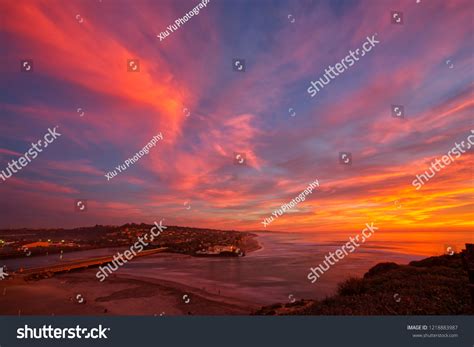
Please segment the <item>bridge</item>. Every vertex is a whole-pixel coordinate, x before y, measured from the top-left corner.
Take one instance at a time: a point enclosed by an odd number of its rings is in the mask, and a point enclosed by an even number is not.
[[[57,273],[68,272],[73,270],[82,269],[99,266],[114,261],[114,255],[89,259],[85,259],[63,263],[53,265],[44,267],[22,269],[16,272],[16,274],[25,275],[29,275],[49,273]],[[133,257],[136,258],[145,256],[166,251],[169,248],[165,247],[159,247],[161,248],[156,248],[142,251]]]

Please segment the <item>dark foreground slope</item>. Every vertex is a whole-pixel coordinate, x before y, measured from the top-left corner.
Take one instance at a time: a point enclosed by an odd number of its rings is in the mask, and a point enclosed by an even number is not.
[[[460,254],[454,254],[427,258],[420,261],[414,261],[406,265],[400,265],[393,263],[380,263],[372,268],[361,278],[351,278],[340,284],[336,295],[327,298],[321,301],[309,300],[301,300],[291,304],[277,304],[261,308],[254,314],[261,315],[450,315],[473,314],[474,312],[468,285],[469,281],[467,272],[464,268]]]

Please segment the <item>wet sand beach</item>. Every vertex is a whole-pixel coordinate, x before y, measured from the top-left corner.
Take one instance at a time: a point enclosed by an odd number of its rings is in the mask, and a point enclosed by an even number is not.
[[[51,278],[31,282],[26,282],[18,277],[14,279],[2,281],[0,285],[0,313],[6,315],[158,315],[245,315],[259,307],[259,305],[223,296],[200,289],[170,281],[144,278],[138,276],[118,275],[109,276],[104,282],[99,282],[95,276],[96,268],[87,270],[57,275]]]

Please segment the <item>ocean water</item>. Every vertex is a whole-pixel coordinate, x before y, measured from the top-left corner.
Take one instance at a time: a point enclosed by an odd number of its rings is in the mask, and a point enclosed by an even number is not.
[[[333,252],[348,241],[350,234],[340,233],[327,235],[321,234],[271,233],[257,233],[259,242],[264,248],[240,258],[215,258],[165,257],[159,255],[138,259],[120,270],[124,274],[139,275],[170,280],[205,289],[209,291],[243,299],[261,304],[269,304],[279,302],[287,302],[293,299],[312,298],[320,299],[331,295],[336,291],[338,283],[351,276],[361,276],[374,265],[381,262],[393,262],[404,264],[433,255],[443,254],[447,245],[459,251],[466,242],[473,242],[472,234],[466,233],[450,234],[440,233],[436,235],[406,235],[382,233],[373,236],[353,252],[348,254],[344,259],[336,263],[313,284],[307,278],[310,268],[319,265],[330,251]]]

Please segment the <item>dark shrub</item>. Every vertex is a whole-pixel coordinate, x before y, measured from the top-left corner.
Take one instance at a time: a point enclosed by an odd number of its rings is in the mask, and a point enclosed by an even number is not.
[[[397,264],[392,262],[386,262],[384,263],[380,263],[371,268],[365,275],[364,273],[364,278],[369,278],[386,272],[401,267]]]
[[[363,279],[355,278],[349,278],[349,279],[343,282],[338,285],[338,294],[342,296],[346,296],[357,295],[365,293],[367,289],[366,285]]]

